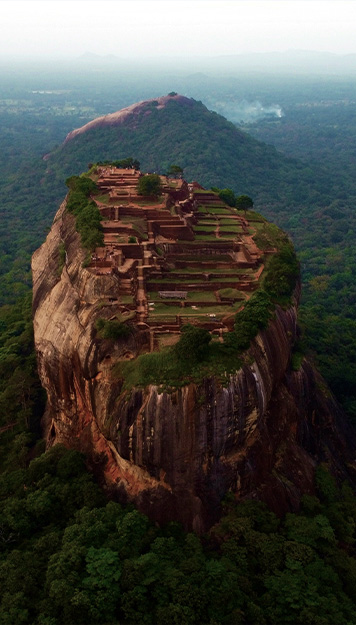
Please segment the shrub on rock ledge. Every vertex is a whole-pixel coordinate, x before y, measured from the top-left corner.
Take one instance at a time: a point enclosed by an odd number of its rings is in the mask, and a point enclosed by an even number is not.
[[[206,356],[209,344],[212,338],[209,332],[203,328],[196,327],[190,324],[188,324],[182,328],[182,333],[178,342],[175,346],[175,350],[177,357],[181,360],[189,360],[197,362],[201,362]]]

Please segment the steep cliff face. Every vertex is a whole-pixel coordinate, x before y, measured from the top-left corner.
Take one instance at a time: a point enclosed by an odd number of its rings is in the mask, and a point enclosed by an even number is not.
[[[145,331],[135,333],[128,339],[115,341],[99,339],[94,325],[105,309],[108,318],[119,310],[115,298],[119,277],[115,275],[96,275],[82,267],[85,255],[81,248],[73,217],[65,211],[65,201],[58,212],[46,241],[33,257],[35,341],[40,375],[48,396],[45,424],[48,446],[59,442],[86,452],[105,480],[121,499],[133,501],[141,510],[160,522],[178,518],[186,527],[202,531],[219,517],[222,497],[230,490],[239,498],[248,496],[266,500],[277,513],[297,508],[302,493],[313,492],[314,470],[317,462],[326,460],[338,476],[352,475],[354,464],[354,436],[319,376],[306,360],[297,373],[290,370],[291,349],[297,332],[295,305],[288,310],[278,309],[267,329],[258,335],[245,355],[243,367],[227,378],[223,387],[213,378],[207,379],[200,385],[191,384],[171,393],[161,392],[154,386],[122,392],[122,383],[112,377],[112,366],[116,361],[137,355],[147,342]],[[66,251],[64,266],[62,260],[64,247]]]

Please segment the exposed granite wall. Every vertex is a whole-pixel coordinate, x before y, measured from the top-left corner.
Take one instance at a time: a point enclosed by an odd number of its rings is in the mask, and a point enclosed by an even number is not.
[[[245,365],[221,385],[214,379],[207,379],[199,386],[192,384],[172,393],[159,393],[155,385],[122,393],[120,383],[111,378],[111,365],[128,353],[137,354],[146,338],[140,333],[124,343],[97,339],[94,322],[101,314],[104,298],[115,297],[119,276],[96,276],[82,267],[84,253],[80,248],[73,217],[66,212],[63,202],[46,241],[33,256],[34,308],[35,341],[40,375],[48,396],[45,424],[48,446],[58,442],[85,451],[101,473],[108,487],[113,488],[123,500],[130,500],[151,517],[161,522],[173,519],[181,520],[185,527],[202,531],[219,517],[222,497],[230,490],[239,498],[248,496],[263,499],[277,512],[297,509],[301,494],[313,491],[315,464],[325,459],[339,476],[352,475],[354,463],[354,435],[319,375],[306,360],[297,373],[290,370],[291,349],[297,330],[295,305],[286,311],[278,309],[268,328],[257,336],[244,358]],[[59,252],[61,243],[66,247],[66,262],[62,269]],[[118,311],[118,303],[109,305],[111,316]]]

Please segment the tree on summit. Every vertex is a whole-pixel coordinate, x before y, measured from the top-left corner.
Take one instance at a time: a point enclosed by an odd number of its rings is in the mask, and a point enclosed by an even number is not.
[[[180,176],[180,178],[183,174],[183,168],[177,165],[172,164],[169,168],[167,173],[167,177],[168,176],[172,175],[173,177]]]
[[[139,170],[140,168],[140,163],[138,160],[131,157],[130,157],[119,160],[115,161],[114,160],[112,164],[118,168],[131,169]]]
[[[247,195],[241,195],[236,198],[235,208],[236,207],[237,209],[244,210],[246,213],[247,210],[252,209],[254,204],[252,199]]]
[[[236,197],[234,193],[231,189],[227,188],[218,191],[218,194],[221,200],[231,207],[235,207],[236,201]]]
[[[154,197],[158,197],[161,193],[162,189],[161,184],[161,177],[157,174],[146,174],[148,175],[141,176],[138,181],[137,190],[139,195]]]

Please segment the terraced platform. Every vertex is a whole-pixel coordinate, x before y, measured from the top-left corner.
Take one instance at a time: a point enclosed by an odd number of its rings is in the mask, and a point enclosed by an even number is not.
[[[112,167],[98,167],[96,179],[100,194],[93,197],[103,217],[104,247],[96,249],[88,269],[97,274],[115,274],[118,278],[117,298],[123,311],[134,311],[137,323],[151,331],[151,348],[178,339],[182,325],[189,322],[201,326],[218,335],[232,328],[235,314],[257,287],[263,271],[263,254],[252,239],[257,226],[223,202],[216,193],[202,189],[200,185],[161,176],[162,194],[158,199],[137,195],[137,184],[142,172]],[[167,334],[175,336],[163,338]]]

